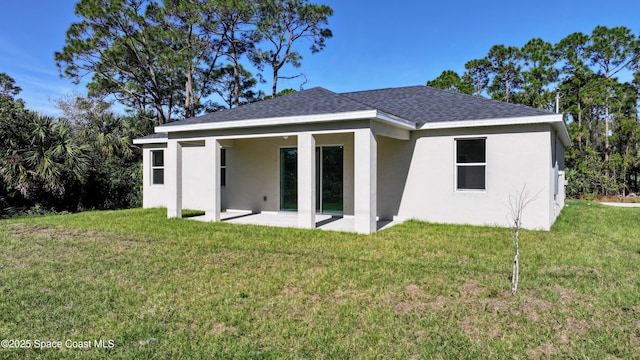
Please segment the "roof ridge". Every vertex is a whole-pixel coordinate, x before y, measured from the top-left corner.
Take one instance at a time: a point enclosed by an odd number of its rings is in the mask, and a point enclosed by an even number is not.
[[[391,87],[376,89],[363,90],[338,93],[341,95],[353,94],[358,93],[374,92],[388,90],[401,89],[412,88],[416,88],[427,87],[423,85],[410,85],[408,86]]]

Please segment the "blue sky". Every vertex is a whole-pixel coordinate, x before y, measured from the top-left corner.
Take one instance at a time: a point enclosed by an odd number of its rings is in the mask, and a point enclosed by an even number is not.
[[[319,86],[338,92],[422,84],[438,76],[443,70],[452,69],[461,73],[465,62],[472,59],[484,57],[492,45],[499,44],[521,46],[535,36],[554,43],[571,33],[578,31],[590,33],[596,25],[629,27],[637,36],[640,32],[640,0],[585,1],[569,0],[541,0],[524,2],[509,0],[466,1],[460,0],[421,1],[339,0],[314,0],[331,6],[335,13],[329,23],[334,35],[323,52],[312,55],[305,52],[301,69],[286,68],[282,75],[306,74],[308,81],[304,88]],[[76,1],[66,0],[20,0],[4,2],[0,14],[0,72],[7,72],[23,90],[20,96],[30,109],[49,114],[59,114],[53,105],[56,99],[71,93],[86,93],[85,87],[73,85],[69,79],[60,79],[52,54],[64,46],[65,33],[71,23],[77,20],[72,12]],[[300,80],[279,82],[279,90],[288,87],[299,88]],[[299,43],[300,49],[309,47],[307,43]],[[269,93],[270,84],[264,84],[263,89]]]

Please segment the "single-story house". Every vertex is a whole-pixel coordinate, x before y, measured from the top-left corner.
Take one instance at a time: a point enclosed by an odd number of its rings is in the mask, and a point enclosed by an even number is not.
[[[318,87],[296,93],[158,126],[154,134],[133,141],[143,146],[143,207],[167,207],[168,217],[181,217],[183,208],[204,210],[207,221],[221,221],[221,211],[244,210],[253,214],[266,213],[295,215],[297,227],[315,228],[318,215],[329,214],[352,219],[353,230],[362,233],[376,232],[379,220],[402,221],[412,219],[441,223],[510,226],[508,199],[524,186],[538,198],[527,206],[523,218],[523,228],[549,230],[565,203],[564,150],[571,143],[562,115],[523,106],[421,86],[410,86],[357,92],[337,93]]]

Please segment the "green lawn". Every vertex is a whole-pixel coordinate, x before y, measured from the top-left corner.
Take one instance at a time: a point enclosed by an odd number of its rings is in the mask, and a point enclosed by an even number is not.
[[[569,203],[551,232],[524,231],[521,235],[521,267],[519,295],[510,297],[509,280],[513,246],[507,229],[443,225],[409,222],[370,236],[322,231],[204,223],[183,219],[166,220],[166,212],[159,209],[93,212],[0,221],[0,338],[31,340],[31,349],[0,349],[0,358],[307,358],[447,358],[640,358],[640,209],[613,208],[583,201]],[[62,341],[62,349],[33,349],[35,341]],[[67,349],[65,341],[91,341],[89,349]],[[93,340],[113,341],[111,348],[95,348]]]

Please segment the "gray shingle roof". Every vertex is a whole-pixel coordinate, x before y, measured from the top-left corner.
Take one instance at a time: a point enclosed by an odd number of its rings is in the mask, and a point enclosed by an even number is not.
[[[433,122],[474,120],[550,115],[549,112],[525,106],[497,101],[475,96],[456,93],[424,86],[411,86],[405,87],[353,92],[340,94],[351,99],[374,106],[378,110],[412,121],[419,125],[426,123]]]
[[[350,99],[320,87],[317,87],[288,95],[278,97],[241,106],[236,108],[223,110],[184,120],[170,123],[163,126],[178,125],[185,125],[218,122],[268,118],[312,115],[347,112],[365,110],[371,110],[372,107]]]
[[[410,86],[405,87],[353,92],[338,94],[320,87],[305,90],[289,95],[245,105],[238,108],[223,110],[184,120],[170,123],[162,126],[198,124],[231,121],[312,115],[370,110],[378,110],[411,121],[419,126],[429,122],[440,122],[551,115],[549,112],[525,106],[513,104],[422,86]]]

